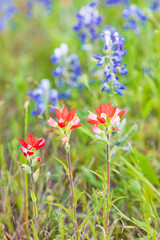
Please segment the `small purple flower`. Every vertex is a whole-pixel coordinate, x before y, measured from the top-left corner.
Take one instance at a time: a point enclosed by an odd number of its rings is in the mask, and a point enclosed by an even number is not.
[[[105,0],[105,5],[110,6],[112,6],[122,4],[126,4],[130,1],[128,0]]]
[[[28,95],[31,98],[35,100],[35,109],[30,111],[33,116],[37,116],[45,113],[46,109],[49,103],[51,105],[50,108],[51,112],[56,106],[57,108],[57,100],[61,99],[60,98],[60,95],[59,95],[57,90],[55,89],[50,89],[50,81],[47,79],[42,79],[39,86],[35,89],[34,90],[33,92],[29,92]]]
[[[94,1],[85,6],[84,5],[76,15],[77,20],[77,24],[73,27],[73,30],[78,33],[77,34],[78,38],[80,39],[82,43],[87,43],[85,42],[89,39],[91,39],[91,41],[94,41],[98,36],[97,30],[100,25],[102,21],[102,17],[99,13],[97,9],[98,4],[99,6],[99,1]]]
[[[93,56],[93,57],[97,62],[97,66],[103,66],[103,72],[105,76],[105,80],[103,82],[102,91],[105,91],[107,94],[110,90],[109,82],[111,85],[113,84],[116,91],[119,95],[123,95],[122,89],[123,90],[127,89],[127,87],[126,87],[120,83],[119,82],[119,78],[116,76],[120,74],[123,75],[129,74],[126,68],[126,64],[120,65],[123,60],[123,56],[127,55],[126,54],[126,50],[123,49],[124,39],[116,30],[115,28],[111,27],[105,27],[103,32],[100,36],[101,39],[104,43],[104,50],[105,56],[104,54],[102,55],[98,54]]]
[[[122,13],[122,17],[126,20],[126,23],[124,27],[125,30],[129,30],[132,29],[136,34],[140,34],[141,31],[140,26],[144,26],[144,25],[147,20],[147,16],[144,14],[142,10],[137,7],[136,5],[132,4],[130,5],[125,8],[124,9]]]
[[[148,0],[149,3],[150,1],[151,6],[150,4],[150,8],[152,11],[156,11],[160,10],[160,0]]]
[[[65,98],[70,96],[72,88],[76,87],[80,90],[82,90],[83,87],[81,83],[78,82],[78,80],[81,75],[81,68],[79,58],[77,54],[73,53],[69,55],[68,54],[69,49],[67,45],[68,44],[62,43],[59,48],[54,49],[54,52],[50,59],[53,64],[57,66],[56,67],[52,72],[52,75],[56,78],[57,82],[57,85],[60,90],[61,87],[61,96]]]

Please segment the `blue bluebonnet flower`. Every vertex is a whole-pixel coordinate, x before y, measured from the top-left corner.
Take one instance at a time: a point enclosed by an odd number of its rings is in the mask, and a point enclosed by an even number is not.
[[[31,98],[35,100],[35,109],[31,111],[31,113],[33,116],[37,116],[45,113],[46,108],[48,105],[49,104],[51,105],[50,110],[53,111],[56,106],[57,108],[57,100],[61,99],[60,98],[60,95],[59,95],[57,90],[55,89],[50,89],[50,81],[47,79],[42,79],[39,86],[35,89],[34,90],[33,92],[29,92],[28,95]]]
[[[57,48],[55,49],[53,54],[51,57],[51,62],[54,64],[56,64],[56,68],[54,69],[52,73],[53,75],[57,80],[57,84],[58,88],[62,90],[61,92],[61,96],[65,98],[67,98],[70,96],[72,88],[76,87],[80,90],[82,90],[83,87],[81,83],[78,82],[78,78],[80,77],[81,73],[81,68],[79,58],[75,53],[68,55],[69,48],[68,48],[67,44],[63,43],[62,43],[59,48]]]
[[[150,8],[152,11],[158,11],[160,8],[160,0],[146,0],[151,3]]]
[[[8,22],[11,21],[14,16],[18,11],[18,8],[14,5],[14,1],[12,0],[2,0],[4,1],[0,1],[0,31],[4,30],[7,26]]]
[[[126,30],[132,29],[136,34],[140,34],[141,31],[140,26],[144,26],[144,24],[147,20],[147,16],[143,13],[143,11],[136,6],[137,5],[132,4],[128,6],[127,6],[122,13],[122,16],[125,20],[126,18],[126,25],[124,27],[125,31]]]
[[[42,5],[44,11],[45,9],[45,12],[50,12],[51,10],[52,4],[52,0],[27,0],[27,15],[28,17],[32,17],[33,15],[33,9],[35,6],[36,5]]]
[[[97,9],[97,7],[99,3],[99,1],[93,1],[95,2],[91,2],[87,5],[82,7],[78,13],[76,15],[77,20],[77,24],[73,27],[73,30],[78,33],[77,34],[78,38],[80,39],[82,43],[84,43],[88,40],[86,39],[91,39],[91,41],[94,41],[98,36],[97,29],[100,25],[102,21],[102,17],[99,13]]]
[[[105,76],[105,78],[103,82],[102,91],[104,91],[108,93],[110,90],[109,82],[111,85],[113,84],[116,91],[119,95],[123,95],[122,89],[123,90],[127,89],[128,88],[119,82],[119,77],[118,79],[117,74],[126,75],[128,72],[126,68],[126,64],[121,65],[122,59],[123,61],[123,56],[126,55],[126,50],[123,49],[124,39],[115,29],[116,28],[106,27],[104,31],[105,32],[100,35],[101,40],[104,42],[104,46],[103,51],[104,49],[104,55],[102,55],[98,54],[93,56],[97,61],[97,66],[103,66],[103,72]]]
[[[110,6],[112,6],[122,4],[126,4],[130,1],[128,0],[105,0],[105,5]]]

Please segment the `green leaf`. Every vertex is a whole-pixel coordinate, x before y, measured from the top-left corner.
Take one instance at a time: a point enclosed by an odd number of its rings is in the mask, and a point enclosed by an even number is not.
[[[130,174],[134,177],[136,177],[140,179],[142,181],[149,187],[150,187],[155,194],[155,195],[157,198],[158,200],[160,196],[160,193],[148,180],[142,173],[133,166],[123,157],[120,158],[128,168],[130,170]]]
[[[131,217],[132,219],[137,225],[142,227],[146,229],[147,227],[146,223],[138,220],[133,217]]]
[[[65,163],[56,157],[54,157],[64,168],[69,178],[69,170]]]
[[[81,192],[77,195],[75,197],[73,204],[73,206],[76,206],[78,200],[81,196],[81,194],[82,196],[84,192],[85,191]]]
[[[110,156],[112,156],[114,152],[119,150],[124,148],[122,147],[116,147],[112,148],[110,152]]]
[[[33,215],[36,219],[38,215],[38,211],[36,203],[33,203]]]
[[[154,96],[155,96],[159,99],[160,98],[159,91],[159,90],[155,83],[153,79],[152,79],[146,74],[145,76],[148,83],[152,92],[153,92]]]
[[[134,229],[136,227],[132,226],[123,226],[124,229]]]
[[[110,135],[114,130],[111,129],[106,133]]]
[[[73,214],[66,209],[63,205],[55,203],[49,202],[44,201],[44,203],[56,206],[61,208],[71,217],[73,222],[75,222]]]
[[[112,227],[109,232],[109,234],[107,238],[109,240],[110,240],[112,235],[117,223],[121,218],[117,219],[113,222]]]
[[[33,175],[34,182],[36,182],[38,180],[40,171],[40,166],[35,172]]]
[[[92,213],[96,211],[98,209],[96,208],[88,214],[82,222],[79,227],[79,229],[80,231],[83,227],[88,218],[92,215]]]
[[[34,240],[38,240],[38,236],[36,231],[35,226],[32,220],[31,221],[31,225],[33,233]]]
[[[90,240],[87,235],[83,232],[82,233],[84,236],[86,240]]]
[[[108,210],[110,210],[111,206],[117,201],[121,199],[127,198],[127,196],[123,196],[119,197],[113,200],[114,201],[109,201],[109,203],[107,209]]]
[[[84,178],[91,184],[98,188],[102,188],[102,185],[100,181],[98,181],[95,177],[87,168],[83,167],[82,166],[82,170],[84,174]]]
[[[140,227],[137,223],[128,217],[123,213],[113,204],[114,208],[117,210],[120,215],[121,216],[128,221],[129,221],[136,225]],[[143,227],[141,227],[143,230],[147,232],[147,230]]]
[[[35,203],[36,201],[36,197],[34,192],[30,189],[29,190],[31,194],[32,202]]]
[[[89,171],[95,175],[99,178],[104,182],[105,180],[101,175],[92,170],[87,169],[89,170],[87,171]]]
[[[160,183],[156,174],[152,167],[152,166],[149,162],[147,158],[141,153],[137,151],[135,151],[135,153],[136,159],[137,159],[141,169],[142,169],[142,171],[144,175],[148,180],[154,184],[155,184],[160,187]]]
[[[89,136],[94,140],[95,140],[95,136],[92,132],[92,131],[88,129],[90,128],[88,128],[83,125],[84,126],[78,129],[80,130],[85,133],[85,134]]]
[[[102,226],[98,225],[95,226],[99,227],[102,231],[103,235],[103,239],[105,240],[106,235],[105,230]]]
[[[29,174],[31,174],[31,168],[26,164],[22,163],[18,164],[23,168],[23,170],[27,172]]]

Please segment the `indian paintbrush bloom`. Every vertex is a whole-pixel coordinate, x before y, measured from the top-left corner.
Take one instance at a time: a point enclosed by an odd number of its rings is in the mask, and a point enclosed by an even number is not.
[[[92,57],[97,61],[97,66],[99,67],[103,67],[103,72],[105,76],[105,80],[103,82],[102,91],[105,91],[106,93],[110,92],[110,89],[113,85],[118,95],[123,95],[122,89],[123,90],[127,89],[128,88],[119,82],[119,77],[118,79],[117,74],[126,75],[128,72],[126,68],[126,64],[120,65],[123,60],[123,56],[125,56],[127,52],[123,48],[124,41],[125,41],[123,37],[122,38],[118,32],[117,32],[115,28],[106,26],[104,29],[104,31],[100,36],[101,39],[104,43],[104,47],[103,51],[104,53],[103,55],[97,54]],[[110,82],[110,87],[109,85]]]
[[[35,156],[33,156],[37,150],[38,150],[45,145],[45,140],[43,138],[39,138],[37,141],[36,137],[31,134],[28,134],[27,137],[26,142],[22,139],[18,138],[19,142],[21,143],[23,147],[20,148],[23,153],[24,157],[28,160],[29,164],[29,165],[22,163],[18,164],[28,173],[31,174],[31,167],[36,165],[38,163],[42,161],[43,161],[43,159]],[[40,170],[43,166],[42,164],[35,172],[33,175],[34,182],[38,179]]]
[[[48,125],[54,128],[54,130],[46,131],[49,132],[54,132],[60,135],[61,139],[63,143],[67,143],[67,147],[68,145],[68,144],[70,136],[72,130],[81,126],[83,125],[80,123],[80,119],[76,114],[76,108],[73,109],[69,112],[67,108],[68,107],[64,107],[64,108],[61,112],[59,109],[55,108],[55,112],[58,119],[58,121],[53,120],[55,119],[50,118],[48,121]]]
[[[116,126],[115,125],[120,122],[120,118],[121,118],[125,111],[126,110],[121,110],[116,107],[112,107],[112,104],[110,103],[106,104],[100,104],[98,108],[96,106],[95,109],[97,114],[93,113],[94,112],[89,112],[89,117],[88,115],[89,120],[86,121],[90,123],[93,125],[92,131],[97,134],[99,134],[103,137],[102,138],[98,140],[105,142],[106,146],[106,168],[107,174],[106,172],[107,178],[107,194],[106,207],[107,209],[106,214],[106,218],[105,227],[104,225],[106,236],[108,236],[108,229],[109,215],[109,211],[110,191],[110,159],[111,157],[109,152],[109,148],[110,134],[114,131],[119,131],[118,127]]]
[[[35,100],[35,109],[30,111],[33,116],[37,116],[41,114],[44,114],[46,110],[47,106],[47,105],[51,105],[50,110],[53,111],[55,106],[56,108],[57,106],[57,102],[60,98],[60,96],[57,90],[55,89],[51,89],[50,84],[50,80],[46,79],[42,79],[39,86],[35,89],[34,90],[33,92],[29,92],[28,95],[30,98]]]
[[[136,34],[140,34],[141,30],[141,27],[139,26],[144,26],[145,22],[147,21],[147,17],[140,8],[139,9],[136,5],[132,4],[130,5],[125,7],[122,13],[122,17],[126,20],[126,25],[124,27],[125,30],[129,30],[132,29]]]
[[[9,22],[13,19],[14,15],[18,12],[18,8],[14,5],[14,0],[4,0],[0,1],[0,31],[4,30],[7,26]]]
[[[99,6],[99,1],[95,1],[88,3],[88,5],[87,6],[83,6],[80,10],[76,15],[77,20],[77,24],[73,27],[73,30],[78,33],[77,34],[78,37],[81,41],[83,43],[87,42],[88,39],[91,39],[91,41],[94,41],[98,36],[97,30],[100,25],[102,21],[102,17],[99,13],[97,9],[98,4]]]
[[[119,131],[118,127],[114,126],[121,121],[120,120],[120,119],[123,114],[124,114],[125,110],[121,110],[116,107],[112,107],[112,104],[110,103],[107,104],[100,104],[98,109],[95,105],[96,114],[92,112],[89,112],[89,117],[88,115],[89,120],[86,121],[91,124],[95,126],[93,126],[92,131],[97,134],[101,134],[103,130],[104,131],[110,134],[111,134],[112,131]]]
[[[79,58],[77,54],[73,53],[69,55],[68,56],[69,49],[67,44],[66,43],[62,43],[59,48],[54,49],[54,52],[52,56],[51,57],[51,62],[57,67],[53,70],[52,75],[56,78],[57,82],[57,86],[58,88],[61,92],[61,97],[66,98],[67,98],[70,96],[72,88],[76,87],[80,90],[84,89],[83,88],[82,84],[78,82],[78,80],[81,75],[81,68]]]
[[[23,163],[19,163],[19,164],[22,168],[24,170],[29,174],[31,175],[32,190],[30,190],[33,203],[33,212],[35,219],[35,227],[37,231],[37,210],[35,192],[35,183],[37,180],[39,176],[40,171],[43,166],[44,165],[40,165],[34,172],[33,167],[36,167],[38,163],[39,163],[44,160],[43,159],[39,157],[35,156],[33,156],[37,150],[38,150],[45,145],[45,141],[43,138],[39,138],[37,141],[36,137],[31,134],[28,134],[27,137],[26,142],[22,139],[18,138],[19,142],[21,143],[23,147],[20,148],[22,151],[25,158],[27,159],[28,163],[28,164]]]
[[[22,139],[18,138],[19,140],[19,141],[23,147],[20,148],[23,153],[24,157],[31,156],[33,155],[35,151],[39,149],[45,145],[45,140],[42,138],[41,138],[37,140],[36,141],[36,136],[35,138],[32,134],[28,134],[26,141],[26,142]]]

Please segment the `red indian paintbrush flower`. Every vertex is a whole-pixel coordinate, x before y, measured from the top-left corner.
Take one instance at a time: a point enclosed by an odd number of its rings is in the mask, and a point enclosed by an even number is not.
[[[80,123],[80,119],[76,114],[76,108],[73,109],[69,112],[67,108],[68,107],[63,107],[65,108],[61,111],[56,108],[55,107],[55,112],[58,119],[57,123],[54,119],[50,118],[48,121],[48,125],[55,128],[56,129],[56,133],[62,137],[61,139],[63,143],[68,142],[69,142],[69,138],[72,130],[81,126],[83,125]],[[51,131],[46,131],[49,132],[54,132],[54,130],[49,130]],[[67,135],[67,139],[66,137]]]
[[[35,226],[37,232],[37,210],[35,192],[35,183],[38,179],[39,177],[40,171],[44,165],[45,164],[38,166],[38,167],[35,171],[35,168],[43,159],[39,157],[34,157],[33,155],[35,151],[39,149],[45,145],[45,140],[42,138],[41,138],[37,140],[36,137],[31,134],[28,134],[27,137],[26,142],[22,139],[18,138],[23,147],[19,148],[22,150],[24,156],[27,160],[27,164],[25,163],[19,163],[19,167],[20,165],[24,171],[31,175],[32,189],[32,190],[30,189],[32,201],[33,203],[33,211],[35,222]]]
[[[98,134],[101,133],[101,129],[103,130],[107,129],[111,131],[119,131],[118,127],[111,128],[113,127],[113,125],[117,124],[120,120],[121,116],[124,114],[125,110],[121,110],[116,107],[112,107],[112,105],[110,102],[107,104],[100,104],[98,109],[95,105],[95,108],[97,115],[95,113],[91,112],[89,112],[89,117],[88,115],[89,120],[85,120],[95,126],[92,129],[93,132]]]
[[[36,141],[36,137],[31,134],[28,134],[27,137],[26,142],[22,139],[18,138],[20,143],[21,143],[23,147],[20,148],[22,151],[25,157],[27,157],[28,154],[30,156],[34,154],[35,150],[38,150],[39,149],[45,145],[45,140],[42,138],[41,138],[37,140]]]
[[[55,107],[55,112],[58,119],[57,123],[54,119],[50,118],[48,121],[48,125],[56,129],[54,130],[46,131],[49,132],[53,132],[57,133],[60,137],[60,139],[64,144],[67,155],[68,167],[70,184],[71,186],[71,192],[73,208],[74,218],[74,222],[76,235],[76,239],[78,240],[78,226],[76,212],[76,204],[74,204],[75,200],[74,191],[74,187],[73,183],[71,167],[70,150],[70,146],[69,141],[72,130],[81,126],[80,119],[76,114],[76,108],[73,109],[69,112],[66,106],[62,111],[61,111],[56,108]]]
[[[93,126],[92,131],[97,134],[101,134],[98,137],[99,140],[106,143],[106,161],[107,159],[106,165],[107,185],[106,204],[106,209],[107,209],[106,213],[105,228],[106,236],[108,236],[108,232],[109,212],[110,192],[110,160],[111,158],[109,150],[110,148],[110,134],[114,131],[119,131],[118,127],[113,126],[119,122],[121,117],[125,112],[124,110],[121,110],[116,107],[112,107],[112,105],[110,102],[107,104],[100,104],[98,109],[96,106],[95,108],[97,115],[93,112],[89,112],[89,114],[87,122],[88,122],[95,126]]]
[[[58,121],[57,123],[54,119],[50,118],[48,121],[48,125],[53,127],[68,128],[67,130],[71,130],[79,127],[83,124],[80,123],[80,119],[76,116],[76,108],[73,109],[69,112],[67,108],[68,107],[63,107],[65,108],[61,111],[55,108],[55,112],[58,119]]]

